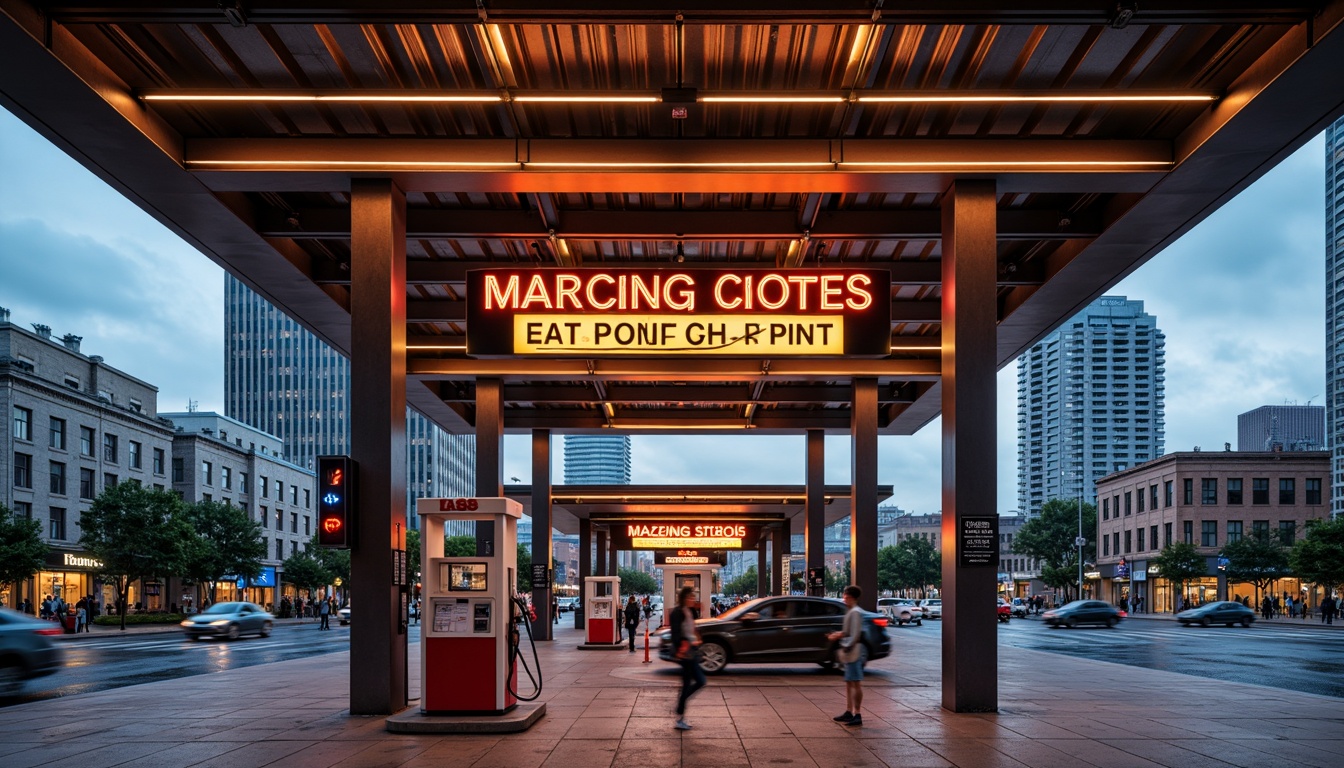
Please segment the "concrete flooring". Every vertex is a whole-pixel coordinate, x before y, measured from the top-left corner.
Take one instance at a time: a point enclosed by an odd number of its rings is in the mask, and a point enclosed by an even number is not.
[[[36,766],[281,766],[285,768],[391,766],[573,766],[577,768],[608,766],[871,766],[1052,767],[1344,766],[1344,700],[1024,650],[1001,648],[998,714],[956,715],[940,708],[938,659],[903,652],[902,629],[893,631],[894,657],[873,663],[866,684],[863,728],[846,729],[830,720],[844,705],[841,678],[812,667],[733,667],[694,698],[687,716],[695,729],[683,733],[672,729],[677,679],[670,665],[629,653],[583,653],[576,649],[579,633],[565,628],[541,648],[547,715],[527,732],[510,735],[405,735],[388,733],[383,718],[347,715],[349,655],[341,653],[0,708],[0,767]]]

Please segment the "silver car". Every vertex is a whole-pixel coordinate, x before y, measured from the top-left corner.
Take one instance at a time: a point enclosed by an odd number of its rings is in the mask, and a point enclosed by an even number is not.
[[[233,641],[242,635],[255,633],[262,637],[267,637],[272,633],[274,616],[255,604],[247,602],[227,602],[213,604],[201,612],[191,616],[180,624],[189,637],[198,638],[210,636],[223,637]]]
[[[59,669],[62,663],[62,653],[49,636],[60,634],[62,630],[57,623],[38,620],[19,612],[8,609],[0,608],[0,698],[17,695],[21,691],[26,680],[51,674]]]
[[[924,599],[919,602],[919,606],[923,612],[924,618],[935,619],[941,619],[942,615],[942,599]]]

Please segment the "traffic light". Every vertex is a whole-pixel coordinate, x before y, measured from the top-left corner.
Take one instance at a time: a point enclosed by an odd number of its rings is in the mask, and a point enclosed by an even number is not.
[[[318,545],[323,548],[350,549],[355,541],[354,528],[356,516],[355,499],[355,478],[357,466],[349,456],[319,456],[317,462],[318,485],[317,494],[319,507],[318,520]]]

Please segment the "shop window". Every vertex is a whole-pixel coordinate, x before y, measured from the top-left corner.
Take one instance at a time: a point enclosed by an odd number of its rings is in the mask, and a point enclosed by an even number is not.
[[[32,456],[27,454],[16,453],[14,457],[14,465],[13,482],[15,488],[32,489],[32,477],[31,473],[32,465]]]
[[[1252,483],[1252,505],[1265,505],[1269,504],[1269,478],[1253,478]]]
[[[1218,547],[1217,521],[1206,520],[1201,522],[1201,547]]]
[[[1227,481],[1227,499],[1226,503],[1229,505],[1243,505],[1243,480],[1240,478],[1229,478]]]
[[[1279,485],[1278,503],[1281,505],[1295,505],[1295,478],[1279,478]]]
[[[1217,505],[1218,487],[1218,482],[1216,478],[1201,478],[1201,505]]]

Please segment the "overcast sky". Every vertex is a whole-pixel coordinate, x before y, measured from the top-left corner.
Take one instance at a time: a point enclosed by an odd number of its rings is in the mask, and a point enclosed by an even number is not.
[[[223,271],[4,110],[0,108],[0,301],[18,325],[47,324],[58,337],[69,332],[84,337],[82,352],[104,356],[107,363],[158,386],[160,411],[183,411],[192,399],[203,409],[223,412]],[[1109,292],[1143,301],[1166,336],[1166,450],[1221,449],[1223,442],[1236,443],[1236,414],[1267,404],[1324,402],[1324,143],[1319,136],[1190,233]],[[637,483],[803,483],[803,438],[739,436],[685,437],[635,437],[632,480]],[[916,436],[879,438],[879,482],[895,486],[890,502],[921,514],[940,510],[939,421],[934,421]],[[1016,371],[1012,365],[999,373],[999,511],[1016,509]],[[848,483],[850,472],[847,440],[827,439],[827,483]],[[526,438],[507,439],[505,477],[530,478],[530,455]]]

